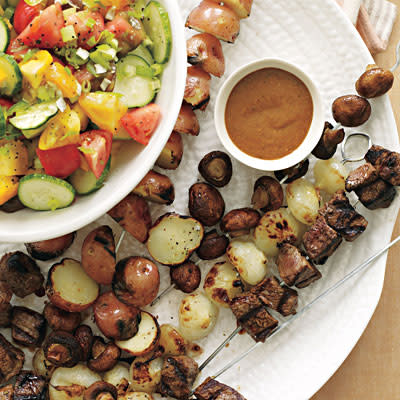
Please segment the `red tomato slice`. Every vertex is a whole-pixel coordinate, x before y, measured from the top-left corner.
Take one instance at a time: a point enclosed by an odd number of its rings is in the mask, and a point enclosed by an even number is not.
[[[161,113],[160,107],[156,103],[151,103],[141,108],[135,109],[129,111],[121,118],[121,122],[123,126],[132,138],[138,142],[142,144],[147,145],[151,137],[158,125],[160,119]]]
[[[88,50],[95,46],[99,38],[101,33],[104,29],[104,19],[102,15],[97,12],[92,12],[82,11],[69,15],[66,20],[66,25],[72,25],[78,37],[78,45]],[[95,40],[91,46],[86,42],[93,36]]]
[[[96,177],[98,179],[99,179],[107,163],[111,153],[112,139],[112,134],[106,131],[102,130],[91,130],[93,131],[88,131],[81,134],[81,150],[90,168]]]
[[[80,164],[80,153],[75,145],[68,145],[61,147],[57,148],[48,150],[41,150],[37,147],[36,152],[43,167],[46,173],[46,174],[60,178],[65,178],[72,174],[75,170],[79,168]]]
[[[20,0],[15,10],[13,22],[13,26],[18,35],[28,26],[28,24],[32,21],[34,17],[38,16],[42,8],[40,4],[33,6],[28,5],[24,0]]]
[[[0,99],[0,105],[1,107],[5,107],[7,110],[12,106],[15,104],[11,101],[7,99],[1,98]]]
[[[7,49],[6,53],[14,57],[14,59],[18,62],[22,61],[23,57],[28,51],[29,49],[20,42],[17,38],[10,40],[10,43]]]
[[[56,3],[46,8],[40,15],[35,17],[25,29],[21,33],[17,38],[20,44],[23,44],[29,47],[47,48],[62,47],[64,43],[61,36],[61,29],[64,25],[64,19],[60,3]]]

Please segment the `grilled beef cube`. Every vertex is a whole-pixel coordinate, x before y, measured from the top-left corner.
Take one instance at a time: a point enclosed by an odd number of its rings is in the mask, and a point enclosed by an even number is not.
[[[240,325],[245,329],[256,342],[264,342],[273,329],[278,325],[278,321],[267,312],[264,306],[255,294],[247,292],[233,298],[230,303],[231,308]]]
[[[185,356],[170,356],[165,359],[164,362],[161,374],[160,393],[177,399],[184,400],[189,399],[192,389],[193,384],[199,372],[198,365],[192,358]]]
[[[23,351],[9,343],[1,333],[0,336],[0,384],[7,382],[10,379],[18,374],[21,370],[23,366],[25,357]]]
[[[368,185],[378,179],[378,172],[374,166],[369,163],[365,163],[356,169],[350,172],[345,182],[345,187],[346,191],[350,192],[352,191]]]
[[[0,388],[0,400],[13,400],[14,388],[12,384],[10,384],[6,386]]]
[[[46,320],[42,315],[26,307],[14,307],[12,312],[11,329],[12,337],[15,342],[25,346],[39,346],[42,342],[44,338],[46,330]]]
[[[24,297],[35,292],[41,288],[44,282],[44,278],[39,268],[34,260],[25,254],[19,251],[5,254],[0,261],[0,280],[6,282],[14,294],[19,297]]]
[[[2,303],[4,304],[0,304],[0,328],[9,327],[11,323],[12,313],[12,307],[10,303]]]
[[[45,400],[46,398],[47,387],[45,378],[42,376],[36,376],[33,372],[29,371],[21,371],[21,373],[17,376],[14,389],[14,400]]]
[[[199,386],[195,390],[194,394],[197,400],[246,400],[242,395],[232,388],[213,379],[209,377]]]
[[[310,262],[306,258],[297,247],[286,243],[281,246],[277,258],[276,262],[281,279],[289,286],[293,286],[294,285],[299,288],[303,288],[309,285],[316,280],[321,279],[321,272]]]
[[[306,252],[310,259],[317,264],[324,264],[328,258],[336,249],[340,244],[342,240],[341,235],[329,226],[322,215],[318,215],[316,220],[309,230],[303,235],[303,244]]]
[[[281,286],[279,281],[275,276],[266,278],[251,289],[252,293],[256,294],[263,304],[272,309],[277,311],[284,316],[287,316],[291,314],[295,314],[298,300],[298,295],[296,291],[286,286]]]
[[[365,156],[366,161],[370,162],[377,170],[380,177],[381,178],[395,186],[400,185],[400,153],[390,151],[380,146],[374,145],[368,150]]]
[[[358,238],[358,236],[364,232],[368,224],[367,220],[363,216],[356,212],[354,208],[351,205],[344,191],[339,189],[334,195],[330,201],[320,210],[321,215],[323,216],[330,227],[341,234],[342,237],[347,241],[351,242]]]
[[[380,208],[386,208],[390,206],[396,194],[396,191],[393,185],[379,178],[379,179],[369,185],[356,190],[355,192],[359,198],[360,202],[367,208],[373,210]]]

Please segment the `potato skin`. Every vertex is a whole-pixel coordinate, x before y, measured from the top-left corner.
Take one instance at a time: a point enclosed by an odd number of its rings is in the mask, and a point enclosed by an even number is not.
[[[158,173],[153,170],[150,170],[138,185],[132,192],[140,196],[141,196],[147,200],[155,203],[169,205],[173,203],[175,196],[174,186],[172,182],[168,176]]]
[[[183,154],[183,143],[181,135],[177,132],[173,131],[171,135],[161,153],[156,162],[156,165],[162,168],[170,170],[173,170],[179,167]]]
[[[73,332],[79,325],[81,321],[81,314],[78,312],[68,312],[56,307],[53,303],[49,303],[44,307],[43,314],[49,326],[54,330],[62,330],[68,332]]]
[[[43,241],[34,242],[30,243],[25,243],[25,246],[29,254],[34,258],[39,260],[46,261],[57,257],[63,254],[72,244],[76,236],[76,231],[68,234],[55,238]]]
[[[119,261],[116,267],[116,270],[112,284],[113,291],[117,298],[123,303],[137,307],[142,307],[152,302],[156,297],[159,289],[160,279],[158,268],[152,261],[143,257],[128,257]]]
[[[196,183],[191,186],[189,190],[189,211],[192,216],[206,226],[212,226],[218,223],[224,214],[225,208],[225,203],[221,195],[217,189],[206,183]]]
[[[220,227],[223,232],[228,232],[233,237],[249,233],[250,229],[255,227],[258,223],[260,219],[260,214],[256,210],[249,208],[243,208],[239,209],[232,210],[225,215],[221,221]]]
[[[346,95],[336,98],[332,105],[332,113],[335,121],[340,123],[344,126],[349,127],[356,127],[363,124],[369,119],[371,112],[371,107],[370,103],[366,99],[356,95]]]
[[[178,289],[185,293],[191,293],[199,287],[201,279],[201,272],[198,266],[191,262],[187,262],[179,266],[171,268],[170,271],[171,282],[175,284]]]
[[[99,329],[106,337],[118,340],[127,340],[136,334],[138,330],[138,325],[140,321],[140,310],[135,307],[127,305],[119,301],[112,291],[101,294],[94,304],[93,309],[95,321]]]
[[[199,122],[196,115],[191,106],[187,102],[183,102],[176,122],[173,130],[181,134],[188,134],[194,136],[198,136],[200,131],[200,127]]]
[[[374,98],[382,95],[386,93],[391,89],[393,85],[394,77],[392,72],[375,66],[376,67],[369,68],[361,75],[357,81],[355,86],[357,91],[360,96],[367,98]]]
[[[143,243],[147,242],[149,230],[152,224],[149,208],[147,202],[141,197],[133,193],[130,193],[119,203],[108,212],[109,215],[134,237],[139,241]]]
[[[199,258],[203,260],[211,260],[219,257],[225,254],[226,249],[229,244],[229,239],[224,235],[219,235],[215,229],[213,229],[205,234],[200,246],[196,251]]]
[[[88,234],[83,243],[81,254],[81,265],[89,276],[98,283],[101,284],[107,285],[111,284],[115,269],[116,262],[114,237],[111,228],[108,226],[105,225],[98,227]]]

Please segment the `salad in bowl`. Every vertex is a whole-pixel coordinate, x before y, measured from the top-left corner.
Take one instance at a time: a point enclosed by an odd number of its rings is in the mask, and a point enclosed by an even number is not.
[[[143,145],[148,144],[160,121],[162,110],[154,101],[161,88],[161,77],[171,55],[172,35],[168,13],[162,4],[155,0],[30,0],[8,1],[2,0],[0,12],[0,209],[11,211],[24,207],[34,210],[49,211],[67,207],[73,203],[76,196],[92,193],[103,185],[110,170],[113,142],[132,139]]]

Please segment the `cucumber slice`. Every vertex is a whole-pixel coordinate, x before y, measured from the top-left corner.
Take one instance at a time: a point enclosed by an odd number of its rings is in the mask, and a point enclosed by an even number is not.
[[[153,0],[145,7],[144,14],[143,24],[147,34],[153,42],[151,48],[153,56],[156,62],[161,64],[167,62],[170,56],[172,43],[172,36],[168,14],[162,5],[157,1]]]
[[[0,51],[0,94],[8,96],[12,96],[16,94],[21,90],[22,86],[22,75],[18,65],[14,59],[10,56]]]
[[[4,18],[0,17],[0,51],[5,52],[9,44],[10,40],[10,30],[7,23]]]
[[[134,55],[127,55],[118,62],[116,68],[116,80],[114,88],[114,92],[122,95],[124,103],[130,108],[144,106],[153,100],[155,96],[155,90],[153,84],[152,72],[149,64],[141,57]],[[148,77],[143,74],[138,74],[148,71],[149,75]]]
[[[111,157],[110,157],[104,169],[102,174],[98,180],[96,178],[92,171],[85,171],[81,169],[77,169],[68,179],[79,195],[86,195],[94,192],[101,188],[110,170],[111,161]]]
[[[58,108],[56,102],[52,101],[50,102],[44,102],[35,104],[27,109],[18,113],[15,117],[9,119],[9,121],[15,128],[20,129],[26,138],[30,139],[36,136],[43,131],[47,123],[52,118],[58,113]]]
[[[2,109],[4,108],[0,106],[0,138],[6,135],[6,114],[5,109]]]
[[[154,64],[154,60],[150,51],[142,44],[141,44],[132,51],[127,54],[131,55],[135,55],[138,56],[142,58],[150,65]]]
[[[18,197],[22,204],[31,209],[41,211],[48,211],[67,207],[72,203],[75,197],[75,189],[67,181],[45,174],[30,174],[32,175],[27,175],[20,180],[18,190]]]

